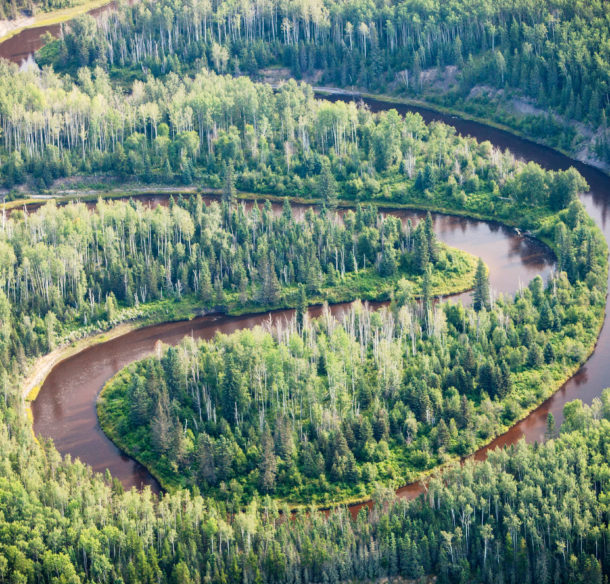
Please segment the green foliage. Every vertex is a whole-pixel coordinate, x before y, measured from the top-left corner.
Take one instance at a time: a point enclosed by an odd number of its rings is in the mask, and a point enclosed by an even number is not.
[[[490,303],[490,294],[488,277],[487,273],[487,269],[481,259],[479,259],[475,276],[475,284],[473,298],[473,308],[477,311],[488,308]],[[543,318],[542,313],[541,315],[541,321]]]
[[[31,15],[41,11],[48,12],[58,10],[86,3],[84,0],[0,0],[0,18],[5,19],[18,19],[25,13]]]
[[[518,163],[508,152],[494,151],[489,143],[479,144],[441,124],[424,125],[420,115],[408,114],[403,118],[394,111],[375,114],[353,103],[315,101],[311,88],[289,81],[274,93],[268,85],[256,84],[245,78],[221,77],[204,69],[192,79],[172,77],[131,82],[127,95],[123,87],[115,88],[102,68],[79,70],[77,81],[63,80],[48,70],[43,76],[4,63],[0,65],[0,112],[6,128],[0,136],[1,177],[8,188],[24,182],[41,189],[52,188],[57,180],[75,174],[101,173],[123,181],[129,177],[146,182],[198,184],[221,187],[225,201],[231,201],[239,190],[316,198],[332,209],[340,199],[356,200],[364,198],[490,216],[531,227],[550,212],[569,204],[586,185],[577,171],[545,172],[538,165]],[[392,154],[380,164],[380,143],[391,148]],[[79,102],[78,122],[72,103]],[[50,120],[41,125],[36,120]]]
[[[358,303],[338,321],[326,310],[318,321],[304,319],[304,285],[299,287],[299,310],[295,319],[268,333],[256,328],[196,345],[188,338],[177,351],[170,347],[160,361],[154,357],[130,367],[105,389],[99,408],[103,426],[123,448],[150,467],[166,486],[194,486],[211,496],[225,498],[228,483],[233,483],[230,498],[234,505],[247,502],[257,495],[269,494],[294,503],[338,501],[372,492],[375,481],[404,483],[453,456],[464,456],[491,439],[551,392],[584,356],[574,346],[590,346],[596,336],[596,327],[583,327],[579,321],[590,317],[597,323],[603,314],[605,257],[602,251],[593,255],[591,272],[584,271],[572,285],[564,272],[546,285],[537,277],[512,300],[490,301],[486,266],[479,260],[475,281],[473,308],[431,303],[431,263],[422,276],[422,304],[413,303],[402,282],[398,298],[389,308],[373,313]],[[370,224],[361,208],[357,214],[345,215],[345,225],[376,225],[390,247],[392,218]],[[430,217],[414,230],[438,258]],[[142,387],[150,387],[151,415],[142,422],[140,402],[132,400]],[[581,240],[581,229],[598,239],[600,233],[580,214],[571,243]],[[283,227],[273,248],[279,251],[289,231],[283,222],[290,214],[287,208],[277,220]],[[566,424],[582,429],[581,415],[566,413]],[[587,260],[588,252],[582,247],[574,261],[580,265]],[[323,233],[324,218],[316,231]],[[362,239],[354,232],[351,242]],[[388,269],[382,258],[379,269]]]
[[[146,69],[156,76],[190,73],[202,62],[220,73],[251,74],[276,65],[288,68],[295,79],[315,77],[320,84],[389,92],[428,99],[512,126],[529,136],[574,153],[594,134],[592,148],[601,160],[610,161],[610,138],[607,121],[610,111],[608,99],[610,69],[608,20],[610,9],[602,0],[567,2],[525,0],[516,7],[512,0],[433,0],[425,2],[405,0],[390,3],[334,2],[329,0],[303,5],[273,0],[261,11],[250,0],[236,6],[227,1],[209,4],[175,4],[174,0],[146,0],[138,5],[126,5],[95,31],[84,36],[81,22],[38,57],[44,63],[73,72],[79,65],[102,66],[124,80]],[[390,115],[371,134],[374,166],[380,172],[401,163],[399,127]],[[424,183],[435,180],[429,166]],[[592,132],[566,120],[588,125]],[[234,26],[236,20],[246,25]]]
[[[575,199],[586,186],[575,170],[550,174],[436,124],[425,126],[418,115],[374,114],[353,105],[314,102],[310,88],[288,83],[274,93],[268,87],[203,71],[190,80],[175,74],[208,65],[223,73],[253,73],[268,64],[286,64],[297,78],[323,68],[321,81],[427,95],[436,70],[457,66],[457,84],[445,94],[448,102],[487,116],[496,103],[475,90],[483,84],[535,100],[564,116],[600,128],[593,148],[607,158],[607,4],[541,2],[442,2],[274,4],[259,6],[145,1],[122,8],[100,26],[84,17],[39,56],[73,74],[72,79],[0,65],[0,159],[3,184],[50,188],[59,178],[81,174],[223,187],[226,205],[206,208],[196,199],[149,212],[134,204],[100,205],[92,215],[82,206],[48,207],[26,220],[16,211],[0,236],[0,373],[5,399],[0,401],[0,576],[10,582],[333,582],[436,575],[439,582],[600,582],[608,576],[607,471],[609,392],[589,408],[578,402],[566,406],[564,434],[545,445],[492,452],[487,463],[455,467],[430,483],[426,496],[412,503],[396,500],[386,488],[375,490],[375,507],[352,522],[345,511],[299,513],[285,522],[272,498],[363,496],[379,480],[387,485],[474,449],[530,409],[570,374],[592,348],[603,312],[607,270],[604,243]],[[148,493],[124,493],[118,484],[60,456],[49,444],[34,445],[19,396],[9,388],[30,359],[49,350],[72,329],[79,334],[94,322],[110,322],[160,296],[185,302],[185,293],[209,306],[298,304],[300,317],[282,331],[241,333],[198,346],[189,342],[123,372],[102,402],[103,424],[167,480],[194,486],[154,501]],[[532,230],[555,244],[560,272],[547,288],[537,280],[511,300],[501,299],[476,313],[459,305],[434,306],[432,292],[456,279],[463,256],[435,245],[428,220],[414,229],[360,208],[338,228],[329,214],[293,221],[289,208],[277,219],[268,208],[251,212],[231,204],[236,189],[318,197],[330,208],[341,199],[377,199],[500,219]],[[375,314],[359,306],[341,323],[326,315],[313,323],[303,316],[306,302],[366,291],[377,297],[383,289],[396,297],[389,309]],[[576,148],[575,132],[549,115],[507,121],[564,149]],[[483,270],[479,269],[480,309],[487,303]],[[421,308],[412,302],[418,291],[424,297]],[[547,436],[556,436],[550,419]]]

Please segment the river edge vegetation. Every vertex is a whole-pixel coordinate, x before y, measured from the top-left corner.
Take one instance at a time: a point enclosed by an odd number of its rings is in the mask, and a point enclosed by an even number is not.
[[[287,286],[285,281],[270,291],[272,297],[262,298],[262,291],[257,291],[258,282],[253,282],[238,289],[234,286],[222,286],[222,291],[204,276],[204,291],[180,283],[180,296],[163,297],[161,290],[151,291],[157,298],[141,302],[135,295],[133,300],[117,302],[114,293],[110,298],[110,303],[91,314],[80,322],[55,323],[47,349],[59,347],[58,358],[71,354],[76,341],[80,341],[81,351],[91,337],[96,342],[103,342],[108,339],[104,333],[124,323],[132,323],[132,327],[148,326],[156,323],[190,319],[211,312],[220,312],[231,315],[250,314],[295,307],[300,303],[298,285]],[[358,299],[376,301],[388,301],[400,290],[421,299],[423,292],[431,298],[462,293],[472,288],[477,264],[476,258],[468,253],[447,246],[432,239],[440,262],[430,263],[429,273],[422,275],[412,261],[395,266],[394,274],[388,273],[387,265],[383,276],[374,268],[361,268],[357,274],[352,272],[328,278],[319,274],[310,282],[302,302],[308,305],[348,302]],[[192,194],[193,200],[178,195],[178,206],[197,210],[200,222],[209,209],[208,222],[212,225],[219,214],[218,202],[208,202],[208,209],[200,195]],[[80,222],[85,206],[81,203],[75,213],[64,205],[57,207],[55,201],[45,204],[52,216],[59,211],[59,225],[77,216]],[[249,212],[239,205],[241,220],[261,218],[268,224],[273,221],[270,215],[272,208],[268,201],[261,210],[254,201],[255,211]],[[43,379],[37,373],[38,366],[34,364],[31,383],[27,383],[26,398],[31,401],[36,398]],[[114,202],[120,206],[127,205],[141,218],[142,214],[151,211],[136,200]],[[284,221],[280,228],[288,227],[286,220],[292,218],[292,209],[284,199]],[[383,220],[371,207],[366,213],[369,221]],[[103,213],[112,202],[106,201],[102,204],[100,199],[95,207]],[[182,229],[189,229],[182,216],[180,222]],[[410,235],[413,228],[410,222],[405,225]],[[357,216],[350,211],[348,224]],[[174,199],[169,195],[170,209],[174,207]],[[357,215],[362,216],[364,211],[360,208]],[[168,213],[161,208],[161,215]],[[308,214],[310,221],[315,216]],[[418,231],[414,241],[420,236]],[[427,228],[430,233],[431,222]]]
[[[12,0],[9,4],[5,1],[0,2],[0,19],[1,23],[0,44],[27,30],[67,23],[92,11],[103,8],[113,0],[62,0],[58,2],[52,1],[38,3],[28,2],[29,6],[23,6]],[[53,40],[51,35],[47,40]]]
[[[35,17],[32,23],[28,24],[25,28],[63,22],[84,14],[95,8],[108,4],[109,0],[0,0],[0,20],[17,21],[24,16]],[[16,33],[12,32],[6,36],[0,38],[0,43]],[[20,28],[17,32],[24,29]]]
[[[302,314],[290,325],[269,333],[243,332],[195,345],[191,341],[168,351],[161,360],[153,357],[127,368],[105,387],[98,408],[102,429],[126,451],[148,467],[166,488],[195,485],[204,493],[223,496],[236,508],[258,493],[276,494],[291,504],[307,501],[320,504],[365,498],[377,481],[401,486],[453,457],[464,457],[494,438],[552,394],[587,358],[603,323],[605,299],[603,293],[607,265],[600,236],[581,260],[601,271],[599,279],[581,265],[581,276],[593,283],[586,320],[567,307],[568,279],[554,278],[545,290],[539,277],[514,302],[499,300],[491,308],[484,278],[478,273],[473,310],[450,305],[426,311],[411,304],[410,296],[399,292],[393,308],[373,316],[357,307],[337,322],[328,314],[306,328]],[[576,207],[554,218],[558,256],[565,259],[568,214],[578,212]],[[597,229],[585,220],[581,214],[574,229]],[[578,332],[570,327],[579,320],[583,328]]]

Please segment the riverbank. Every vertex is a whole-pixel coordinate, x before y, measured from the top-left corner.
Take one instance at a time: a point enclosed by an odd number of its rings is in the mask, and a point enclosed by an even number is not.
[[[486,452],[495,441],[542,406],[547,400],[564,386],[566,382],[582,368],[594,352],[597,345],[597,340],[605,319],[605,310],[601,310],[596,313],[596,326],[591,335],[595,342],[587,347],[587,352],[582,359],[572,365],[559,369],[547,364],[534,374],[542,376],[548,375],[543,392],[524,409],[511,425],[502,425],[489,437],[476,442],[472,451],[463,457],[446,455],[440,464],[422,471],[414,472],[408,482],[400,485],[394,484],[385,485],[394,489],[400,494],[411,496],[420,493],[426,480],[433,476],[438,475],[448,468],[469,459],[479,457]],[[124,378],[131,375],[136,363],[132,363],[119,371],[106,382],[99,395],[96,404],[99,423],[106,436],[125,454],[145,467],[166,492],[171,492],[183,487],[165,475],[156,464],[156,458],[141,454],[132,441],[122,436],[118,428],[116,406],[110,396],[117,392]],[[369,504],[373,493],[368,493],[363,496],[342,497],[338,499],[313,501],[314,506],[319,510],[325,511],[340,506],[349,506],[354,516],[362,506]],[[311,508],[312,504],[278,498],[276,503],[288,505],[292,512]]]
[[[536,138],[517,128],[495,120],[489,117],[481,117],[460,109],[447,106],[423,99],[405,98],[396,95],[373,93],[361,90],[351,90],[329,86],[313,86],[314,93],[324,96],[338,96],[356,99],[361,98],[391,105],[400,105],[427,110],[432,113],[436,113],[483,125],[510,134],[530,143],[550,149],[574,160],[595,168],[610,176],[610,165],[590,156],[580,157],[578,152],[571,152],[557,146]]]
[[[117,319],[106,328],[102,325],[88,331],[75,331],[60,341],[59,346],[51,352],[35,360],[22,384],[21,395],[25,401],[30,402],[35,400],[46,378],[54,367],[61,362],[95,345],[107,342],[125,335],[135,330],[160,323],[188,320],[208,313],[195,307],[192,302],[176,303],[172,299],[144,304],[134,310],[128,309],[123,309]],[[74,339],[74,333],[78,334],[85,332],[81,338]]]
[[[518,413],[511,424],[503,424],[497,427],[493,434],[477,441],[467,457],[475,455],[483,450],[538,408],[565,384],[583,365],[594,352],[599,334],[604,323],[605,311],[603,305],[596,308],[593,313],[593,327],[587,330],[587,337],[582,339],[587,349],[579,359],[571,363],[563,363],[559,365],[545,365],[534,371],[529,371],[524,375],[517,374],[514,379],[515,389],[511,397],[519,404]],[[104,394],[111,390],[114,382],[121,378],[121,371],[105,385],[102,391],[101,402],[98,402],[98,413],[101,425],[107,436],[123,451],[145,466],[166,490],[177,488],[150,460],[139,455],[128,441],[123,440],[104,408]],[[458,456],[445,456],[439,465],[423,471],[414,473],[409,484],[417,483],[438,472],[444,468],[461,460]],[[338,499],[313,501],[322,508],[326,508],[330,505],[361,505],[370,500],[370,493],[364,496],[344,497]],[[520,392],[521,387],[530,385],[540,388],[537,392]],[[294,501],[282,501],[295,508],[299,508],[304,504]],[[604,266],[604,281],[607,281],[607,262]],[[532,373],[537,376],[537,380],[532,379]],[[591,228],[597,230],[592,221]],[[403,485],[399,490],[405,490]],[[548,242],[552,247],[552,242]]]
[[[387,200],[378,200],[374,202],[378,206],[390,208],[388,207],[411,209],[415,208],[428,209],[432,208],[429,204],[427,205],[423,204],[419,207],[416,203],[398,204],[396,202]],[[476,217],[490,221],[497,221],[497,218],[490,216],[485,216],[479,213],[475,215],[473,212],[465,210],[458,210],[452,209],[448,212],[453,215],[471,217],[476,216]],[[239,197],[242,198],[249,198],[248,197],[260,199],[265,198],[258,194],[252,194],[240,193]],[[343,201],[344,206],[353,206],[358,203],[351,201]],[[284,201],[285,197],[275,197],[271,196],[267,199],[272,200]],[[296,202],[300,202],[307,203],[308,199],[295,199]],[[599,327],[601,327],[603,321],[603,317],[599,322]],[[190,193],[196,192],[196,189],[191,189]],[[590,351],[592,352],[595,346],[591,346]],[[575,365],[574,369],[578,369],[578,365]],[[317,203],[317,201],[308,200],[312,202]],[[121,196],[121,194],[117,194],[116,196]],[[93,195],[94,199],[97,195]]]
[[[48,12],[41,12],[31,17],[21,17],[15,20],[8,20],[0,21],[0,43],[4,42],[22,32],[26,30],[51,26],[66,22],[83,15],[93,10],[102,8],[113,3],[116,0],[86,0],[82,3],[74,6]]]
[[[193,297],[187,297],[182,300],[170,299],[142,304],[136,308],[124,308],[116,319],[107,328],[102,324],[98,327],[85,329],[83,338],[73,339],[81,332],[77,329],[60,342],[57,348],[36,360],[23,383],[22,396],[25,400],[30,402],[35,400],[47,376],[57,364],[92,346],[115,339],[134,330],[166,322],[184,321],[209,314],[218,313],[234,316],[245,316],[296,308],[298,300],[297,295],[298,289],[282,289],[284,297],[282,302],[274,305],[264,305],[250,304],[239,306],[229,298],[227,302],[228,307],[220,312],[216,309],[203,309]],[[391,290],[401,276],[400,272],[393,278],[376,278],[366,271],[361,270],[362,282],[358,282],[358,274],[347,274],[348,278],[355,286],[348,291],[346,286],[326,287],[318,294],[308,296],[308,307],[320,306],[324,302],[335,304],[345,303],[360,299],[364,301],[385,301],[389,300]],[[435,297],[448,297],[463,293],[472,289],[477,260],[472,254],[443,245],[442,249],[455,257],[455,261],[467,267],[454,279],[444,280],[433,273],[431,281],[431,295]],[[414,297],[419,297],[421,291],[417,284],[414,290]],[[370,285],[366,287],[366,280]]]
[[[219,203],[222,196],[222,189],[207,187],[174,187],[167,185],[147,186],[136,183],[127,184],[122,187],[100,191],[89,191],[79,195],[69,192],[60,191],[43,197],[29,197],[0,204],[0,210],[11,211],[24,209],[31,211],[48,202],[54,202],[60,205],[76,202],[95,203],[98,199],[109,200],[134,199],[159,196],[164,197],[189,197],[199,195],[217,198]],[[517,229],[521,232],[529,233],[527,227],[516,220],[504,217],[498,218],[490,214],[467,209],[436,204],[428,201],[411,201],[403,203],[381,196],[374,199],[359,201],[341,199],[337,201],[337,209],[355,209],[360,205],[369,205],[377,207],[381,211],[389,211],[396,210],[422,212],[432,212],[453,217],[466,218],[500,224]],[[282,204],[286,201],[294,205],[318,207],[321,203],[319,199],[299,196],[285,196],[266,193],[236,190],[235,199],[244,202],[275,203]],[[534,236],[552,249],[552,243],[546,235],[535,232]]]

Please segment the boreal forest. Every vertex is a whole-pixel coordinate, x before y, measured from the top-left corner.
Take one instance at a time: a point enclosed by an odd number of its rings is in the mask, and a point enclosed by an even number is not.
[[[610,194],[610,6],[602,1],[564,0],[367,0],[231,1],[225,0],[1,1],[0,28],[0,582],[27,584],[336,584],[342,583],[451,584],[606,584],[610,576],[610,332],[606,328]]]

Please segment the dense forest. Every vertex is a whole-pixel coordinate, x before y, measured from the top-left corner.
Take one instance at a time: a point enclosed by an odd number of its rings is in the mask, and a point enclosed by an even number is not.
[[[610,160],[607,120],[610,109],[609,7],[607,1],[515,0],[405,0],[397,2],[339,2],[319,0],[289,3],[278,1],[256,2],[146,0],[124,7],[98,24],[86,19],[74,23],[73,32],[41,53],[41,63],[52,63],[56,69],[74,70],[80,66],[99,66],[123,76],[126,70],[140,76],[148,72],[158,76],[173,72],[184,74],[204,65],[222,73],[254,75],[267,66],[285,66],[296,79],[306,76],[316,82],[428,99],[500,121],[565,150],[578,151],[584,138],[591,143],[588,155]],[[565,120],[585,122],[588,131]],[[499,113],[495,105],[499,103],[504,106]]]
[[[566,404],[561,430],[549,415],[544,444],[519,444],[489,453],[486,462],[458,461],[534,408],[580,366],[593,349],[604,317],[608,273],[606,241],[577,198],[588,186],[576,170],[552,172],[414,114],[374,113],[361,104],[315,100],[312,88],[299,80],[421,99],[499,122],[574,154],[610,161],[610,78],[609,7],[600,0],[502,0],[302,1],[143,0],[123,3],[102,18],[80,17],[37,54],[38,71],[0,61],[0,182],[9,199],[36,191],[104,189],[113,184],[190,185],[192,194],[152,208],[133,200],[43,206],[35,212],[4,209],[0,225],[0,580],[14,583],[249,584],[435,581],[441,584],[604,584],[610,576],[609,488],[610,389],[587,406],[578,401]],[[188,338],[122,370],[105,388],[98,407],[102,427],[119,446],[149,467],[168,489],[157,497],[147,489],[125,491],[120,481],[60,455],[50,441],[34,438],[22,387],[40,357],[74,340],[128,320],[161,321],[207,311],[239,313],[295,306],[292,320],[198,343]],[[546,283],[539,276],[509,298],[492,295],[484,262],[437,242],[430,215],[413,225],[379,209],[394,205],[493,219],[529,232],[551,246],[558,262]],[[63,7],[71,0],[0,0],[0,16]],[[387,299],[378,311],[359,301],[337,318],[326,305],[318,319],[308,317],[307,304],[357,299]],[[393,488],[426,473],[421,495],[412,502],[397,498]],[[435,296],[473,287],[473,306],[436,302]],[[372,505],[352,514],[342,502],[372,495]],[[242,202],[258,196],[281,201],[275,205]],[[253,79],[292,80],[274,87]],[[220,197],[210,203],[200,195],[212,191]]]
[[[538,165],[518,163],[509,152],[501,152],[488,143],[457,135],[454,129],[439,122],[426,126],[417,113],[400,117],[394,109],[377,115],[352,103],[316,101],[310,87],[290,82],[274,93],[268,85],[202,71],[193,80],[170,75],[163,80],[149,78],[145,84],[135,80],[128,95],[113,87],[105,71],[82,69],[76,82],[66,80],[47,70],[41,73],[16,72],[16,66],[0,62],[0,138],[3,180],[7,189],[30,178],[41,188],[51,186],[55,180],[75,174],[103,173],[123,179],[136,177],[144,182],[173,182],[220,187],[228,198],[234,197],[236,187],[242,190],[319,198],[331,208],[338,199],[381,199],[387,202],[416,203],[427,208],[454,209],[532,227],[549,206],[555,210],[565,208],[585,186],[577,171],[545,173]]]
[[[378,489],[372,511],[362,510],[354,522],[344,507],[326,514],[312,510],[297,513],[289,522],[270,498],[259,499],[228,517],[224,503],[183,490],[155,502],[149,491],[123,493],[119,484],[91,474],[82,464],[60,458],[51,445],[33,445],[27,425],[2,408],[4,420],[0,441],[3,508],[0,535],[2,577],[15,581],[76,582],[177,583],[269,582],[274,583],[368,581],[390,576],[416,579],[425,574],[438,574],[438,582],[601,584],[609,573],[608,492],[607,452],[610,445],[610,396],[607,391],[588,408],[577,401],[567,405],[565,429],[557,439],[552,424],[547,444],[529,446],[522,442],[515,447],[490,453],[487,462],[459,465],[429,483],[425,495],[411,503],[396,499],[392,490]]]
[[[374,208],[346,212],[342,221],[333,213],[308,211],[301,220],[295,219],[287,203],[279,216],[274,216],[270,204],[247,211],[244,205],[205,205],[200,196],[151,209],[140,203],[98,201],[95,214],[83,203],[59,207],[51,203],[30,216],[18,211],[5,221],[0,239],[0,312],[3,324],[1,350],[5,370],[16,372],[29,358],[53,349],[68,334],[86,325],[104,328],[121,318],[120,311],[137,312],[138,307],[166,299],[174,301],[186,300],[201,310],[259,309],[304,303],[352,300],[356,298],[387,299],[398,289],[425,297],[470,289],[475,271],[475,258],[437,243],[429,218],[415,227],[409,222],[403,227],[398,218],[380,216]]]
[[[291,502],[337,502],[340,498],[369,495],[377,481],[399,485],[412,481],[419,472],[434,468],[452,456],[465,456],[512,424],[562,382],[596,336],[596,315],[601,315],[604,307],[605,259],[592,238],[572,260],[572,285],[565,273],[546,284],[538,276],[512,300],[491,301],[484,267],[477,277],[472,309],[457,304],[432,305],[426,292],[418,305],[403,286],[389,309],[374,313],[358,304],[338,322],[327,311],[317,322],[307,322],[301,305],[294,321],[268,332],[258,329],[217,337],[198,346],[190,337],[181,346],[127,368],[105,391],[99,407],[102,427],[128,452],[152,468],[166,486],[197,485],[201,492],[219,493],[237,507],[256,493],[276,495]],[[572,237],[562,221],[556,227],[559,246],[590,238],[579,219]],[[579,281],[587,283],[581,292]]]

